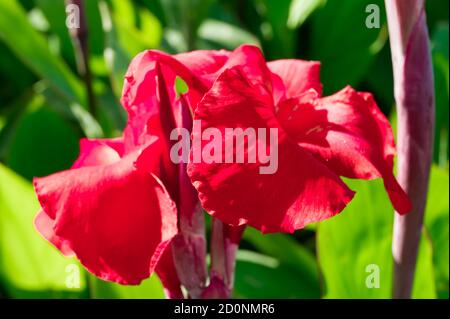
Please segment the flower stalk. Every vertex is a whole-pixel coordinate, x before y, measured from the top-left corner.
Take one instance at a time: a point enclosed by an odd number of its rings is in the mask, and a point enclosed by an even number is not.
[[[234,279],[236,260],[236,255],[241,237],[246,226],[232,227],[213,217],[212,226],[211,251],[211,260],[210,283],[208,287],[203,293],[203,298],[217,298],[226,299],[231,298],[231,296],[234,284]]]
[[[83,78],[85,85],[87,97],[88,108],[92,116],[96,117],[96,105],[95,96],[93,88],[92,72],[89,63],[89,53],[88,30],[85,13],[84,0],[66,0],[66,4],[76,5],[79,9],[79,28],[69,28],[69,31],[75,51],[75,55],[78,72]]]
[[[395,96],[397,108],[398,146],[398,179],[400,184],[412,200],[413,208],[409,214],[402,216],[396,213],[394,223],[393,245],[394,271],[393,298],[411,298],[418,249],[422,228],[428,189],[429,174],[432,161],[432,152],[434,133],[434,87],[432,65],[424,4],[424,0],[385,0],[389,31],[394,74]]]
[[[172,241],[172,247],[174,262],[181,284],[187,289],[190,298],[199,299],[206,284],[207,273],[206,268],[206,249],[205,226],[204,213],[198,200],[195,188],[193,187],[187,174],[187,164],[181,161],[178,165],[178,191],[179,233]],[[180,110],[181,126],[190,131],[192,130],[192,115],[185,97],[181,95],[180,100]]]

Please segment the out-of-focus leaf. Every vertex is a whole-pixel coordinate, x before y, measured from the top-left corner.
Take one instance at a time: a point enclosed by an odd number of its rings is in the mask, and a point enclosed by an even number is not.
[[[47,20],[50,25],[50,32],[54,33],[57,37],[59,42],[60,54],[64,57],[65,61],[68,61],[71,66],[75,67],[76,65],[74,49],[66,24],[65,0],[36,0],[37,6],[41,9]]]
[[[97,102],[99,106],[99,111],[98,115],[99,121],[102,125],[102,127],[105,131],[105,135],[111,137],[115,137],[120,136],[125,126],[127,117],[125,109],[120,105],[119,100],[114,94],[110,88],[110,87],[106,85],[99,81],[96,86],[95,90],[97,97]]]
[[[116,27],[118,40],[124,49],[133,57],[140,52],[148,49],[157,48],[160,44],[162,36],[162,27],[159,21],[147,8],[134,5],[132,1],[126,0],[112,0],[113,8],[113,21]]]
[[[102,24],[106,39],[106,46],[104,54],[106,63],[108,67],[113,88],[117,97],[120,97],[123,78],[126,72],[130,58],[127,52],[123,49],[118,40],[116,30],[114,27],[110,10],[106,2],[102,1],[100,4],[100,11],[102,20]]]
[[[227,49],[232,50],[242,44],[252,44],[258,46],[260,46],[259,40],[251,34],[237,27],[227,23],[215,20],[210,19],[203,22],[199,29],[198,34],[200,39],[215,44],[219,48],[223,48]]]
[[[154,16],[145,8],[134,8],[132,1],[116,0],[112,2],[112,8],[108,5],[106,1],[100,1],[100,12],[102,21],[102,25],[106,40],[104,55],[114,92],[117,98],[120,98],[125,74],[131,59],[138,53],[144,50],[158,47],[162,37],[162,29],[158,19]],[[136,17],[139,18],[140,27],[138,29]]]
[[[375,57],[387,41],[387,31],[383,0],[358,0],[352,1],[328,0],[324,6],[317,10],[311,18],[312,24],[309,59],[321,61],[322,65],[321,73],[325,94],[336,92],[347,85],[356,86],[369,68]],[[380,28],[368,28],[365,21],[371,13],[366,12],[367,5],[376,5],[379,10],[380,20]]]
[[[268,234],[264,235],[255,229],[251,228],[247,228],[244,234],[243,239],[249,242],[262,253],[275,258],[285,264],[289,265],[303,274],[304,274],[304,279],[310,281],[310,285],[319,285],[319,275],[317,262],[313,254],[287,234]]]
[[[5,44],[0,41],[0,83],[3,83],[0,87],[0,114],[2,113],[6,105],[10,105],[19,96],[23,94],[36,80],[35,76],[30,71],[30,70],[23,65]]]
[[[104,54],[105,60],[109,71],[112,87],[117,98],[120,98],[124,78],[128,65],[131,60],[131,56],[129,54],[123,47],[119,41],[116,29],[115,29],[110,9],[105,1],[101,1],[100,4],[100,10],[102,21],[102,25],[106,39],[106,46]]]
[[[73,101],[82,102],[83,98],[82,87],[78,80],[63,62],[51,53],[44,38],[32,27],[28,20],[25,12],[16,0],[0,1],[0,37],[15,54],[20,59],[37,75],[48,81],[58,92]]]
[[[439,298],[449,298],[449,208],[449,179],[448,172],[433,166],[431,173],[429,187],[429,192],[425,216],[425,225],[431,239],[431,243],[433,248],[433,261],[435,266],[434,270],[436,282],[436,287]]]
[[[50,27],[49,23],[45,16],[40,8],[36,7],[34,8],[28,12],[28,18],[32,26],[37,30],[43,32],[48,32]]]
[[[368,71],[364,76],[361,89],[365,91],[371,92],[374,96],[378,105],[385,115],[390,115],[395,102],[394,99],[394,86],[392,65],[389,45],[385,45],[378,55],[376,56],[374,61]]]
[[[189,49],[185,40],[183,37],[183,34],[179,31],[174,29],[168,28],[167,27],[164,31],[163,41],[162,46],[163,47],[165,52],[172,53],[172,54],[177,53],[188,51]],[[203,47],[203,44],[199,41],[197,41],[201,43],[198,43],[199,49],[213,49],[209,47]]]
[[[40,236],[34,228],[33,221],[39,207],[32,185],[4,166],[0,164],[0,280],[9,297],[20,298],[52,298],[75,297],[86,297],[86,285],[82,270],[75,260],[63,257],[60,253]],[[75,278],[77,274],[75,268],[81,272],[79,278]],[[79,279],[79,288],[75,287]],[[31,162],[33,157],[28,157]]]
[[[434,71],[435,91],[436,114],[435,129],[434,158],[434,162],[439,164],[440,167],[444,168],[448,167],[449,149],[449,140],[448,136],[449,130],[449,29],[448,24],[441,23],[436,27],[432,38],[433,52],[432,52]]]
[[[89,277],[91,298],[102,299],[110,299],[114,298],[123,299],[161,299],[165,298],[163,288],[157,276],[153,275],[149,278],[145,280],[138,286],[125,286],[110,282],[103,281],[91,275]]]
[[[78,141],[79,137],[70,125],[65,122],[53,111],[44,104],[44,98],[41,96],[36,96],[29,106],[27,111],[22,117],[14,134],[6,161],[9,166],[23,176],[29,179],[35,176],[44,176],[65,169],[69,168],[77,156],[78,152]]]
[[[86,18],[86,22],[89,30],[88,38],[90,51],[91,55],[102,56],[104,49],[105,40],[102,28],[102,23],[99,10],[99,2],[102,0],[85,0],[84,2]]]
[[[262,18],[259,27],[261,34],[264,39],[264,49],[269,59],[277,59],[294,57],[296,49],[296,39],[297,31],[287,27],[287,23],[290,12],[291,0],[253,0],[256,12]]]
[[[34,94],[31,89],[21,96],[13,103],[5,108],[7,110],[3,113],[4,119],[3,125],[0,125],[0,161],[5,161],[8,152],[13,141],[16,130],[22,116],[26,109],[22,106],[30,104]]]
[[[164,11],[161,4],[161,1],[149,0],[142,0],[142,3],[157,17],[163,25],[167,25],[164,15]]]
[[[345,180],[352,189],[357,191],[355,198],[341,214],[321,223],[318,228],[318,249],[319,263],[323,271],[326,289],[326,298],[391,298],[393,260],[391,251],[393,222],[394,213],[386,194],[381,180],[367,181]],[[413,298],[436,298],[431,244],[426,236],[422,236],[419,252],[413,292]],[[377,272],[379,276],[377,281]]]
[[[293,29],[301,26],[314,10],[325,3],[326,0],[292,0],[289,11],[289,16],[287,22],[288,27]]]
[[[276,259],[268,256],[245,250],[238,250],[237,257],[236,274],[234,292],[234,297],[239,298],[320,298],[320,293],[318,285],[312,285],[307,279],[307,274],[300,273],[294,268],[287,264],[283,263]]]
[[[425,9],[427,17],[427,22],[430,33],[433,34],[436,28],[441,22],[446,22],[448,26],[449,16],[449,1],[442,1],[438,2],[434,1],[425,1]]]
[[[161,6],[164,12],[166,21],[169,28],[180,33],[186,48],[190,50],[194,49],[196,40],[197,30],[207,15],[209,9],[214,0],[186,0],[182,1],[174,0],[160,0]]]
[[[70,122],[79,127],[86,136],[90,138],[95,138],[102,137],[104,134],[101,126],[100,125],[87,110],[77,103],[69,100],[59,94],[53,89],[51,87],[47,87],[43,82],[38,82],[34,87],[35,92],[44,96],[46,100],[46,104],[60,115],[65,121]]]

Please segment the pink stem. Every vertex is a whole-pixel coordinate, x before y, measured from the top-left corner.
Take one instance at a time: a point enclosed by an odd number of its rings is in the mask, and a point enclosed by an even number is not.
[[[234,284],[234,279],[236,256],[240,240],[245,229],[245,226],[234,227],[223,223],[214,217],[212,224],[211,253],[211,262],[210,283],[203,293],[202,298],[217,298],[226,299],[231,297],[232,291]]]
[[[200,204],[189,221],[186,217],[180,216],[180,233],[172,240],[172,249],[174,257],[174,261],[178,276],[183,286],[187,289],[190,298],[196,299],[200,298],[205,287],[207,274],[206,269],[206,242],[204,232],[204,217]]]
[[[385,0],[389,29],[394,75],[398,122],[398,181],[412,199],[413,209],[409,214],[403,216],[395,214],[393,242],[394,273],[393,298],[410,298],[412,289],[419,243],[421,234],[428,189],[429,174],[432,161],[432,152],[434,133],[434,87],[432,65],[424,4],[424,0]]]
[[[180,233],[172,240],[172,248],[176,270],[181,283],[187,289],[190,298],[200,298],[206,284],[207,273],[206,266],[206,247],[205,230],[204,213],[198,199],[198,195],[187,174],[187,163],[180,163],[178,167],[178,175],[179,187],[178,191],[179,229]],[[182,121],[182,127],[192,131],[192,116],[184,96],[181,97],[180,117]]]

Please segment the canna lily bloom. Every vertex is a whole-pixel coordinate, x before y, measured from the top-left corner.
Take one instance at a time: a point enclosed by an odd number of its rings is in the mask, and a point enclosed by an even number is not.
[[[199,194],[200,200],[205,210],[225,223],[233,226],[250,225],[264,232],[292,232],[308,224],[329,218],[341,212],[352,199],[354,192],[347,187],[340,177],[367,179],[383,178],[386,190],[395,209],[405,215],[411,208],[409,198],[398,184],[393,174],[393,160],[395,153],[394,138],[388,121],[378,108],[371,94],[358,92],[348,87],[331,96],[323,97],[319,75],[320,63],[297,60],[280,60],[266,63],[260,49],[250,46],[243,46],[236,50],[240,62],[233,65],[229,61],[210,89],[196,107],[194,117],[201,125],[198,133],[210,128],[218,129],[223,133],[226,128],[256,129],[261,128],[277,128],[278,168],[274,174],[260,174],[261,161],[243,163],[189,162],[188,173]],[[226,134],[221,134],[224,146]],[[201,148],[209,141],[202,141]],[[194,144],[191,154],[196,152]]]
[[[38,231],[64,254],[75,255],[90,272],[103,279],[125,284],[137,284],[156,271],[170,297],[183,297],[180,286],[185,286],[193,298],[204,295],[206,278],[204,226],[202,207],[218,219],[214,223],[224,232],[215,236],[234,244],[222,247],[230,256],[244,227],[229,227],[248,224],[265,232],[291,231],[339,213],[352,198],[353,192],[341,181],[339,176],[368,179],[382,177],[396,211],[406,213],[410,208],[409,200],[392,175],[393,158],[395,151],[394,142],[388,122],[378,109],[371,95],[347,88],[331,97],[322,98],[318,63],[293,60],[284,60],[267,63],[257,47],[243,46],[233,51],[196,51],[172,56],[156,51],[145,51],[134,58],[126,75],[121,101],[128,114],[128,121],[122,137],[116,139],[82,140],[79,157],[69,170],[34,180],[35,189],[42,208],[35,221]],[[186,129],[194,134],[192,113],[201,123],[202,128],[277,128],[279,156],[277,171],[270,175],[259,175],[260,164],[174,163],[169,154],[175,142],[170,139],[173,130]],[[181,94],[175,88],[178,76],[188,85],[188,91]],[[216,265],[222,255],[216,251],[215,269],[231,268],[227,265]],[[219,271],[214,280],[224,275]],[[218,220],[228,225],[222,227]]]
[[[182,297],[179,278],[176,272],[170,245],[180,232],[179,225],[181,220],[189,219],[200,207],[197,194],[186,174],[186,167],[170,162],[168,152],[169,134],[172,129],[192,125],[191,112],[198,101],[211,85],[214,78],[210,74],[218,70],[226,60],[228,53],[219,51],[198,51],[172,56],[156,51],[147,51],[138,55],[132,62],[126,75],[123,91],[122,103],[128,113],[128,122],[122,137],[115,139],[81,139],[80,154],[71,169],[45,177],[34,179],[34,187],[42,208],[35,220],[36,229],[65,255],[75,255],[88,271],[102,279],[128,285],[138,284],[156,270],[170,297]],[[182,77],[189,86],[189,92],[179,98],[174,87],[177,75]],[[195,265],[198,276],[202,277],[202,265]],[[191,224],[201,230],[202,221]]]

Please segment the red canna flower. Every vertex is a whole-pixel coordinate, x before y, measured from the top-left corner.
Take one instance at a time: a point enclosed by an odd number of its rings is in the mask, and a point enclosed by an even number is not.
[[[214,289],[206,290],[206,253],[202,207],[227,225],[223,227],[215,220],[216,229],[223,230],[223,234],[217,233],[213,237],[223,240],[225,246],[215,243],[214,283],[226,290],[232,281],[232,266],[234,252],[243,229],[230,227],[248,224],[266,232],[291,231],[339,213],[352,198],[353,193],[341,180],[339,176],[368,179],[382,177],[391,200],[397,211],[405,213],[410,209],[409,200],[392,175],[393,158],[395,151],[393,136],[387,120],[378,109],[371,95],[347,88],[333,96],[322,98],[318,63],[295,60],[283,60],[267,63],[257,47],[243,46],[233,51],[198,51],[172,56],[156,51],[145,51],[134,58],[127,72],[121,101],[128,114],[128,122],[121,139],[81,140],[80,156],[69,170],[33,180],[42,209],[36,219],[37,229],[65,255],[75,255],[88,270],[103,279],[125,284],[137,284],[156,270],[170,297],[182,297],[180,284],[186,287],[192,297],[218,294]],[[169,156],[175,142],[170,137],[174,130],[187,129],[195,139],[199,133],[195,130],[192,115],[202,123],[200,129],[215,128],[223,131],[227,128],[275,128],[279,131],[276,142],[279,152],[277,170],[272,174],[260,174],[261,163],[188,163],[175,163]],[[177,76],[185,81],[189,89],[183,95],[175,90]],[[216,264],[223,259],[221,254],[227,255],[225,266]],[[258,141],[257,148],[261,149],[264,143]],[[194,154],[198,144],[191,149]]]
[[[222,66],[228,53],[219,51],[196,51],[172,57],[157,51],[147,51],[138,55],[132,62],[127,73],[123,90],[122,104],[128,112],[129,118],[123,136],[117,139],[81,140],[79,157],[69,170],[34,180],[35,189],[42,208],[35,221],[38,231],[65,255],[75,255],[89,271],[102,279],[124,284],[138,284],[156,270],[171,297],[181,297],[180,283],[173,260],[170,243],[179,233],[180,221],[193,216],[195,210],[201,210],[196,192],[186,174],[186,167],[173,164],[169,159],[169,136],[172,129],[192,125],[191,113],[193,108],[212,83],[211,75]],[[174,87],[176,76],[182,77],[189,86],[189,93],[178,98]],[[191,223],[193,230],[203,230],[201,222]],[[200,269],[195,269],[199,277],[205,276]]]
[[[228,224],[235,226],[248,224],[264,232],[292,232],[308,224],[329,218],[342,211],[355,194],[341,181],[340,176],[363,179],[383,178],[385,187],[394,206],[399,213],[407,213],[411,208],[410,201],[393,176],[394,139],[388,122],[369,93],[360,93],[348,87],[330,97],[321,97],[321,86],[319,76],[319,63],[296,60],[282,60],[266,63],[260,49],[250,46],[243,46],[234,52],[236,63],[230,58],[223,71],[195,109],[194,119],[201,123],[201,129],[195,130],[192,138],[209,128],[217,128],[223,133],[219,136],[225,137],[226,128],[256,129],[261,128],[277,128],[278,166],[274,174],[259,174],[263,164],[259,159],[254,163],[220,163],[212,161],[191,162],[188,166],[188,173],[199,194],[202,205],[210,214]],[[209,142],[203,140],[197,147],[205,147]],[[267,142],[258,140],[257,149]],[[197,152],[195,144],[190,153]],[[227,141],[223,137],[222,144],[226,145]]]

